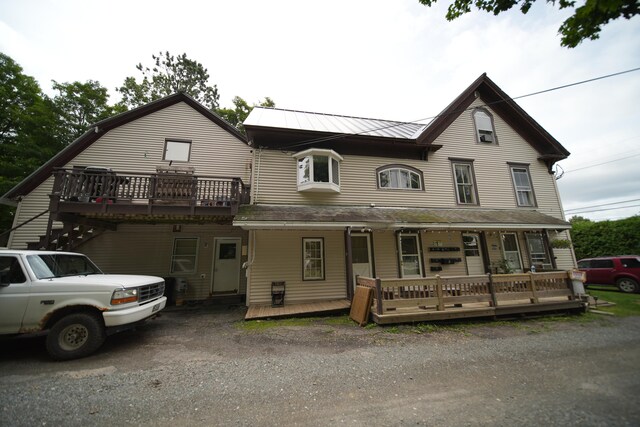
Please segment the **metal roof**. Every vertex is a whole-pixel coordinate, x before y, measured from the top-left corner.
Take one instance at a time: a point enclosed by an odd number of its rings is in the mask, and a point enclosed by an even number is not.
[[[243,123],[245,127],[250,126],[321,132],[336,134],[365,135],[369,136],[402,139],[416,139],[428,125],[423,124],[374,119],[337,115],[291,110],[274,108],[255,107]]]

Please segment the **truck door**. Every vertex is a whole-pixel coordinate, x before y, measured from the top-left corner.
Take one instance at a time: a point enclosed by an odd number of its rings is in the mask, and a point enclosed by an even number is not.
[[[20,258],[14,255],[0,255],[0,334],[7,334],[18,333],[21,327],[23,318],[27,307],[30,293],[30,283],[27,279],[24,268],[21,263]]]

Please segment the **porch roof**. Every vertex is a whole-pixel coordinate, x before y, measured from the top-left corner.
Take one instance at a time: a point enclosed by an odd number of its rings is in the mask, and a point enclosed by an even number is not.
[[[557,230],[570,229],[571,225],[566,221],[532,210],[509,209],[457,209],[411,208],[364,207],[342,206],[245,205],[240,207],[233,224],[248,229],[340,229],[350,226],[377,229],[484,229],[553,229]]]

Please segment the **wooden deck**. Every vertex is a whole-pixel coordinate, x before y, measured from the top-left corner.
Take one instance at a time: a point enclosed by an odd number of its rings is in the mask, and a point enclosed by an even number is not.
[[[374,296],[371,312],[371,319],[378,324],[385,324],[497,316],[562,311],[586,311],[586,304],[573,293],[570,272],[541,273],[447,277],[436,276],[429,278],[407,279],[378,279],[358,277],[358,286],[374,288]]]
[[[341,300],[323,301],[307,303],[291,304],[285,304],[284,306],[274,307],[270,305],[250,305],[245,316],[245,320],[253,320],[273,318],[291,317],[313,315],[324,315],[342,311],[347,312],[351,305],[348,299]]]

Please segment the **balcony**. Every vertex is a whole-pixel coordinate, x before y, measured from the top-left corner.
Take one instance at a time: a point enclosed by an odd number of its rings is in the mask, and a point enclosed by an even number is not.
[[[141,219],[152,221],[164,218],[168,220],[183,219],[201,220],[216,217],[229,219],[237,213],[238,206],[249,202],[250,190],[238,177],[200,176],[187,170],[165,169],[153,174],[144,174],[132,172],[114,172],[106,168],[88,168],[83,170],[55,169],[54,174],[54,184],[50,199],[50,211],[60,218],[67,214],[73,214],[90,217],[130,220]]]

